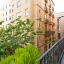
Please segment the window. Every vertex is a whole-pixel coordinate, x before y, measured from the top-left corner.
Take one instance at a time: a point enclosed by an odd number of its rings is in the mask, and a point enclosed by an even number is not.
[[[7,11],[6,14],[7,16]]]
[[[59,26],[59,31],[60,29],[60,24]]]
[[[11,17],[9,17],[9,20],[11,20]]]
[[[6,23],[6,27],[7,29],[7,25]]]
[[[11,6],[9,3],[9,8]]]
[[[6,8],[7,10],[7,5]]]
[[[6,20],[7,22],[7,17]]]
[[[4,7],[3,10],[4,12]]]
[[[21,7],[21,2],[19,0],[17,3],[17,9],[20,5]]]
[[[40,14],[40,9],[39,12]]]
[[[45,15],[44,19],[46,19],[48,17]]]
[[[4,24],[3,27],[4,29]]]
[[[12,5],[12,12],[14,9],[14,5]]]
[[[18,12],[16,16],[17,16],[17,18],[20,16],[22,16],[22,12]]]
[[[14,19],[14,15],[12,15],[12,22]]]
[[[29,8],[25,9],[25,16],[28,16],[28,9]]]
[[[11,9],[10,8],[9,13],[11,13]]]
[[[4,18],[4,14],[3,12],[3,16]]]
[[[60,25],[57,25],[58,29],[59,31],[60,29]]]
[[[25,1],[28,2],[28,0]]]

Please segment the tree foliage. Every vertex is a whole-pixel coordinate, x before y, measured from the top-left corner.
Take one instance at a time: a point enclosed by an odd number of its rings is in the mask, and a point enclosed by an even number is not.
[[[33,28],[32,28],[34,24],[34,22],[32,22],[32,24],[30,19],[26,19],[25,21],[20,20],[20,17],[16,19],[17,20],[11,21],[11,22],[8,26],[8,28],[7,29],[1,28],[0,29],[0,57],[8,56],[9,55],[13,54],[15,49],[19,47],[23,47],[28,44],[31,43],[33,44],[34,42],[31,40],[35,38],[34,37],[38,34],[43,32],[43,31],[39,29],[36,31],[35,32]]]

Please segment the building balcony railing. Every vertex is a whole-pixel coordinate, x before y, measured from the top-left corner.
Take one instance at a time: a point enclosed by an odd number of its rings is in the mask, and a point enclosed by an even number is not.
[[[45,34],[49,33],[48,32],[47,28],[46,30],[45,28]]]
[[[51,8],[51,3],[49,3],[49,7]]]
[[[40,64],[61,64],[62,56],[63,58],[64,48],[64,38],[61,39],[57,42],[49,49],[43,54],[40,56],[39,61],[40,59]]]
[[[49,37],[49,35],[50,35],[48,30],[45,30],[45,36]]]
[[[51,30],[49,30],[49,34],[51,34]]]
[[[52,25],[55,26],[55,24],[56,23],[52,22]]]
[[[49,38],[49,41],[51,41],[51,38]]]
[[[52,14],[52,18],[54,18],[54,14]]]
[[[50,17],[52,14],[50,10],[49,13]]]
[[[56,31],[52,31],[52,34],[56,33],[54,32]]]
[[[45,5],[44,9],[47,14],[48,12],[48,10],[46,6]]]
[[[47,3],[48,3],[48,0],[43,0]]]
[[[52,25],[52,23],[53,22],[49,21],[49,25]]]
[[[45,24],[49,23],[49,20],[47,19],[46,18],[44,22]]]
[[[52,39],[55,39],[55,37],[52,37]]]
[[[45,43],[49,42],[48,41],[48,39],[45,39]]]

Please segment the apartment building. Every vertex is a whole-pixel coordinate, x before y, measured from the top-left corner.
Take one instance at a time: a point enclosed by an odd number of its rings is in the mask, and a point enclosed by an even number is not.
[[[0,21],[2,21],[2,11],[0,9]],[[0,25],[1,28],[3,26],[1,25]]]
[[[64,16],[64,12],[59,12],[61,13],[56,13],[55,16],[55,23],[56,27],[55,32],[56,37],[55,35],[56,39],[57,40],[63,38],[64,38],[64,27],[63,29],[64,25],[64,17],[61,16]],[[59,21],[58,21],[57,17],[58,18],[61,17]]]
[[[2,23],[2,27],[6,29],[8,24],[10,23],[11,19],[11,14],[12,4],[11,6],[12,1],[10,0],[9,0],[5,2],[2,8],[2,20],[4,20],[3,25]]]
[[[12,11],[11,9],[11,17],[13,21],[15,19],[19,17],[17,16],[21,16],[21,19],[24,20],[27,18],[31,19],[32,21],[36,21],[33,27],[36,31],[38,28],[39,28],[43,30],[45,32],[42,34],[40,34],[36,36],[34,40],[35,44],[35,45],[39,50],[42,54],[43,53],[52,46],[51,40],[54,39],[54,33],[55,35],[54,27],[55,23],[54,22],[54,4],[53,0],[11,0],[12,4],[11,2],[12,9],[11,7]],[[43,20],[39,21],[35,19],[37,19],[40,18]],[[4,22],[7,23],[7,21]],[[5,7],[6,9],[6,6]],[[5,19],[6,21],[6,18]]]
[[[2,21],[2,11],[0,9],[0,21]]]

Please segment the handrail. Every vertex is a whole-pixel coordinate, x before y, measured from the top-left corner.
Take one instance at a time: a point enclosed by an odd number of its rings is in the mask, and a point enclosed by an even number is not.
[[[49,49],[43,54],[40,56],[39,60],[41,60],[53,49],[54,49],[55,46],[59,44],[59,42],[61,42],[64,38],[63,38],[58,41]]]

